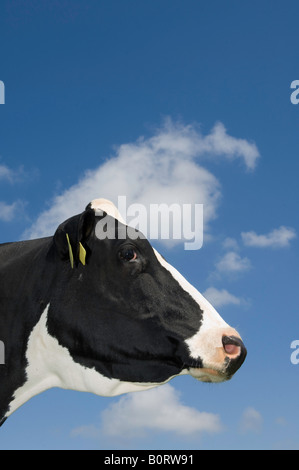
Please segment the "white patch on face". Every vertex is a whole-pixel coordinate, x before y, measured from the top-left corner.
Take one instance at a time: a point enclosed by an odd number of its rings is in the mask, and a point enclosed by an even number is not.
[[[193,286],[172,266],[168,262],[164,260],[162,256],[154,249],[155,254],[158,260],[164,268],[168,270],[177,281],[184,290],[190,294],[190,295],[195,301],[203,311],[203,325],[205,328],[214,327],[228,327],[227,323],[224,321],[215,309],[201,293]]]
[[[75,362],[71,356],[67,348],[60,345],[56,339],[49,334],[46,326],[49,307],[48,305],[29,337],[26,355],[28,363],[26,370],[27,381],[15,391],[7,417],[32,397],[50,388],[55,387],[93,393],[97,395],[110,397],[125,393],[139,391],[149,389],[162,384],[158,383],[137,383],[123,382],[117,379],[110,379],[100,374],[94,369],[87,368]]]
[[[198,331],[191,337],[185,340],[190,352],[190,357],[196,359],[200,358],[203,363],[203,369],[209,369],[222,372],[222,367],[224,367],[225,354],[223,349],[222,338],[224,335],[231,336],[235,336],[239,337],[238,333],[225,322],[211,304],[204,298],[200,292],[185,279],[177,270],[164,260],[158,252],[154,250],[157,258],[161,265],[168,270],[184,290],[189,293],[192,298],[197,302],[202,311],[202,322]],[[224,380],[213,373],[198,369],[191,374],[200,380],[207,381],[219,381]]]

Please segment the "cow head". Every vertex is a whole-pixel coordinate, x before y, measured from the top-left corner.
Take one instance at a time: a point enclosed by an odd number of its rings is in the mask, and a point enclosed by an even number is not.
[[[189,374],[203,382],[220,382],[230,379],[245,360],[246,350],[238,333],[224,321],[206,299],[155,250],[140,232],[128,228],[116,209],[109,201],[96,200],[89,204],[84,212],[67,220],[58,227],[54,237],[11,244],[3,248],[4,254],[13,253],[6,269],[7,283],[3,288],[3,329],[8,347],[7,362],[1,372],[2,387],[0,391],[0,425],[18,408],[32,397],[52,387],[58,387],[90,392],[104,396],[111,396],[153,387],[166,382],[176,375]],[[10,293],[11,276],[21,280],[18,286],[18,298],[23,298],[20,311],[18,303],[12,316],[10,310],[12,297]],[[105,224],[113,227],[113,234],[103,231]],[[11,333],[20,341],[15,344],[11,341]],[[4,294],[9,287],[9,296]]]
[[[246,350],[238,333],[225,322],[205,298],[157,252],[139,232],[126,231],[126,225],[114,205],[106,200],[95,200],[87,206],[85,211],[61,224],[54,237],[55,250],[59,264],[56,292],[50,303],[47,314],[47,331],[69,355],[69,359],[82,377],[81,386],[77,385],[75,378],[63,379],[67,388],[85,389],[101,395],[111,395],[164,383],[176,375],[188,373],[201,381],[210,382],[220,382],[231,378],[245,360]],[[97,237],[97,225],[103,221],[103,216],[115,226],[115,239]],[[70,362],[65,376],[70,375]]]

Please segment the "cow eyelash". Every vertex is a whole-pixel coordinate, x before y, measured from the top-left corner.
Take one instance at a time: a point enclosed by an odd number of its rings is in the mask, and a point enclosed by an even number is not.
[[[118,253],[119,258],[123,261],[126,262],[131,262],[135,261],[138,257],[137,252],[131,247],[125,247],[127,248],[122,248]]]

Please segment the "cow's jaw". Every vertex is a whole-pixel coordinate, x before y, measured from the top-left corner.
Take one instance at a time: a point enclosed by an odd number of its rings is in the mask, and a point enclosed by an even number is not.
[[[74,361],[67,348],[59,344],[58,340],[49,334],[47,327],[47,320],[50,303],[44,311],[40,319],[33,329],[28,339],[26,354],[27,363],[25,383],[14,392],[13,398],[9,405],[9,409],[4,418],[8,417],[22,405],[34,396],[54,387],[92,393],[104,397],[112,397],[126,393],[146,390],[157,386],[167,382],[174,377],[171,377],[163,383],[152,383],[130,382],[112,378],[108,378],[93,369],[84,366]],[[182,371],[182,375],[188,372]]]

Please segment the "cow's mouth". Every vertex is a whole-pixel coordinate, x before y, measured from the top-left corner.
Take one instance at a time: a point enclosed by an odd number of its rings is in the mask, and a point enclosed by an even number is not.
[[[222,382],[230,379],[230,376],[223,372],[215,369],[210,368],[196,367],[190,367],[189,369],[189,373],[195,378],[203,382],[213,383]]]
[[[204,367],[202,361],[199,359],[190,359],[188,366],[188,371],[191,376],[203,382],[221,382],[225,381],[229,378],[223,369],[219,370],[215,368],[209,367]]]
[[[224,370],[219,370],[213,367],[208,367],[210,366],[205,367],[201,359],[196,359],[190,358],[188,362],[189,363],[185,363],[185,370],[187,369],[189,374],[193,377],[200,381],[205,382],[222,382],[228,379],[227,375],[226,375]]]

